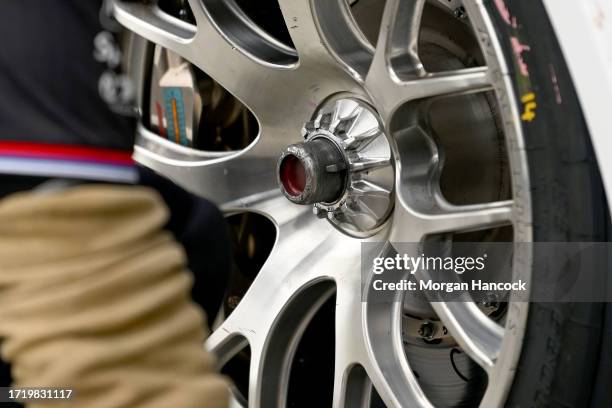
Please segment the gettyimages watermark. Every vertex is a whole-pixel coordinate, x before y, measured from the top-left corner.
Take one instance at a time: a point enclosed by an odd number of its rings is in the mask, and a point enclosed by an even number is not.
[[[436,241],[423,243],[371,243],[362,243],[361,275],[362,301],[373,302],[403,301],[405,296],[417,296],[430,301],[460,302],[471,301],[485,303],[514,301],[555,302],[612,302],[612,245],[608,243],[593,242],[489,243]]]

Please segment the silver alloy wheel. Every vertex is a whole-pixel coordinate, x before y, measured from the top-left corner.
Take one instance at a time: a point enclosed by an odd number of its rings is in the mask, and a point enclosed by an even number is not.
[[[531,209],[528,172],[520,124],[508,70],[487,11],[481,0],[440,1],[441,7],[464,8],[482,50],[487,66],[428,74],[419,58],[418,40],[424,0],[386,0],[377,45],[372,47],[357,27],[345,0],[278,0],[296,50],[286,46],[257,27],[230,1],[188,0],[198,27],[164,14],[155,5],[115,1],[115,14],[120,23],[147,40],[176,52],[215,79],[253,112],[261,128],[255,142],[242,151],[226,153],[197,151],[170,143],[140,126],[136,160],[172,178],[190,190],[215,200],[227,212],[253,211],[269,217],[277,226],[277,240],[270,256],[237,308],[211,335],[206,345],[224,363],[248,343],[251,350],[248,406],[253,407],[285,406],[290,363],[302,333],[319,306],[336,291],[335,372],[333,406],[368,406],[371,396],[370,382],[388,407],[432,407],[407,358],[401,341],[403,301],[387,304],[361,302],[360,271],[361,242],[313,216],[311,208],[291,203],[280,193],[276,183],[276,164],[281,151],[290,144],[300,141],[300,130],[327,99],[340,94],[368,102],[379,114],[393,152],[395,177],[393,213],[382,229],[368,241],[419,242],[433,234],[480,230],[511,224],[515,241],[531,241]],[[481,204],[452,205],[441,195],[439,186],[440,158],[434,141],[417,127],[408,130],[395,113],[413,100],[493,91],[499,107],[510,168],[512,199]],[[523,340],[528,304],[510,301],[503,326],[489,318],[473,303],[431,302],[431,307],[462,350],[487,373],[488,382],[481,407],[502,406],[509,391]],[[531,253],[514,253],[514,277],[530,282]]]

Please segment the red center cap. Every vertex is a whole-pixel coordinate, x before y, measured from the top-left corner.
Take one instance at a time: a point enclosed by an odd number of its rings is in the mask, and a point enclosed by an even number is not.
[[[280,179],[286,192],[296,197],[303,193],[306,183],[306,171],[300,159],[294,155],[290,154],[284,157],[280,165],[279,173]]]
[[[287,146],[283,151],[277,163],[277,180],[282,192],[287,199],[297,204],[312,204],[320,202],[333,202],[341,196],[346,183],[345,160],[340,149],[331,140],[322,137]]]

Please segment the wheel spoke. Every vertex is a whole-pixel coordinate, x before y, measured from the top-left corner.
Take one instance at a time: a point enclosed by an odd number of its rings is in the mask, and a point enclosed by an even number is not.
[[[334,289],[332,280],[349,279],[358,267],[360,243],[347,237],[332,229],[309,213],[303,211],[296,217],[287,217],[278,227],[277,243],[269,258],[234,311],[209,338],[207,345],[215,354],[234,350],[227,346],[228,339],[240,335],[248,339],[252,353],[249,393],[250,406],[276,406],[286,390],[289,367],[287,361],[291,359],[305,325]],[[359,301],[359,275],[355,273],[357,281],[356,301]],[[227,360],[227,356],[219,355],[221,361]],[[355,262],[346,262],[346,256]],[[294,248],[301,248],[298,254]]]
[[[311,1],[279,0],[279,4],[287,27],[298,53],[299,63],[295,70],[298,74],[289,88],[295,90],[287,98],[293,102],[285,105],[312,106],[314,101],[318,102],[336,92],[349,91],[361,96],[364,91],[352,77],[350,67],[347,74],[347,66],[340,63],[341,57],[335,53],[333,39],[321,34],[317,22],[317,18],[340,18],[335,27],[345,27],[348,22],[347,10],[343,0],[324,0],[316,1],[311,5]],[[318,17],[314,17],[315,9],[321,5],[331,9],[335,12],[319,12]],[[303,122],[307,121],[310,117],[304,115]],[[365,46],[363,43],[358,46]]]
[[[363,278],[363,286],[361,312],[363,316],[362,330],[364,330],[369,358],[363,364],[374,387],[387,406],[392,407],[432,407],[421,387],[406,358],[402,336],[402,324],[403,304],[401,300],[403,295],[399,290],[392,299],[381,299],[375,289],[371,279],[376,279],[376,275],[369,273]],[[371,252],[365,257],[387,255],[394,251],[390,246],[382,248],[369,247]]]
[[[454,206],[441,202],[442,210],[434,214],[425,214],[415,211],[401,200],[402,205],[396,206],[396,222],[391,236],[404,236],[404,242],[407,229],[412,233],[411,242],[421,242],[428,235],[479,230],[505,225],[510,225],[513,218],[513,201],[506,201],[466,206]],[[491,372],[499,354],[504,333],[504,329],[490,319],[472,302],[446,302],[432,301],[432,306],[458,343],[469,356],[486,370]]]
[[[501,201],[497,202],[470,206],[460,206],[442,213],[424,218],[430,227],[427,229],[427,233],[432,234],[451,232],[467,232],[477,230],[487,229],[511,224],[513,211],[513,201]]]
[[[398,99],[395,103],[399,105],[406,100],[399,95],[409,95],[410,100],[474,91],[479,91],[491,88],[491,84],[486,67],[477,67],[473,68],[468,68],[452,71],[430,74],[420,79],[399,82]]]
[[[209,198],[220,205],[269,192],[280,194],[276,183],[275,168],[277,158],[275,150],[266,145],[265,141],[261,140],[251,149],[244,152],[235,152],[229,155],[224,155],[216,157],[198,153],[192,149],[186,149],[166,141],[141,126],[139,130],[134,157],[140,163],[160,173],[190,191]]]
[[[390,407],[433,407],[422,390],[405,356],[402,340],[401,311],[402,303],[397,301],[385,303],[378,301],[371,301],[366,304],[367,310],[366,325],[368,340],[372,353],[373,360],[367,370],[371,380],[382,399]]]
[[[187,23],[167,15],[160,10],[155,6],[134,2],[114,1],[114,14],[118,21],[127,28],[143,37],[172,51],[186,58],[192,54],[193,44],[197,29],[194,25]]]
[[[402,100],[407,100],[411,96],[405,97],[402,86],[396,72],[394,63],[401,63],[403,72],[412,73],[414,77],[420,77],[426,74],[418,55],[418,37],[421,18],[425,0],[389,0],[386,1],[374,56],[365,80],[365,86],[371,96],[378,104],[385,102],[380,112],[387,124],[390,117]],[[402,14],[398,14],[401,10]]]
[[[115,15],[118,21],[127,28],[148,40],[174,52],[192,63],[220,84],[249,108],[262,121],[261,115],[266,114],[274,100],[265,97],[267,89],[292,89],[299,77],[291,67],[263,63],[252,56],[248,55],[227,39],[219,30],[206,11],[201,1],[191,0],[190,4],[196,18],[197,26],[186,23],[162,12],[157,6],[131,2],[115,1]]]
[[[354,20],[348,4],[346,0],[313,0],[312,5],[317,15],[318,23],[321,33],[321,40],[327,45],[328,51],[332,53],[335,59],[339,61],[350,74],[362,80],[366,75],[372,61],[374,50],[368,41],[364,36]]]
[[[334,396],[332,404],[332,408],[361,407],[368,407],[371,400],[373,387],[364,368],[360,365],[353,365],[342,371],[341,375],[337,375],[334,382]]]
[[[428,235],[457,232],[467,232],[492,228],[511,224],[513,220],[513,201],[503,201],[484,204],[457,206],[448,206],[437,213],[424,213],[416,211],[402,200],[398,200],[400,205],[396,204],[395,213],[395,219],[391,241],[395,240],[407,242],[419,242]],[[406,239],[406,230],[410,230],[410,241]]]
[[[425,0],[387,0],[382,18],[379,36],[373,63],[374,70],[391,68],[406,73],[421,76],[425,73],[418,55],[418,40],[423,9],[425,4]]]
[[[319,57],[328,58],[329,54],[322,45],[318,30],[315,22],[316,20],[313,15],[313,10],[308,1],[278,0],[286,25],[299,57],[302,62]]]
[[[409,366],[404,354],[401,338],[401,302],[382,303],[377,301],[363,303],[359,273],[355,273],[359,265],[354,265],[350,273],[335,275],[338,283],[336,302],[336,339],[334,393],[333,407],[365,406],[371,394],[372,384],[389,407],[431,407]]]
[[[472,302],[431,302],[432,306],[437,314],[444,323],[453,337],[465,352],[478,364],[484,368],[487,372],[491,372],[498,358],[504,333],[504,329],[487,316]]]
[[[425,0],[386,0],[374,57],[370,71],[380,73],[387,71],[394,67],[396,62],[403,65],[403,71],[421,75],[425,73],[418,55],[418,39],[422,14]]]
[[[438,73],[427,74],[423,77],[406,80],[395,79],[387,69],[383,72],[377,71],[371,71],[366,80],[366,87],[373,97],[381,107],[381,114],[387,123],[395,111],[402,105],[408,102],[420,99],[490,90],[492,87],[488,69],[484,67],[474,67]]]
[[[367,350],[363,330],[359,272],[345,275],[342,285],[338,285],[336,297],[336,315],[335,319],[336,329],[334,391],[333,406],[340,408],[348,406],[363,406],[363,400],[364,394],[360,393],[360,382],[364,379],[352,372],[356,365],[365,365],[368,360]],[[358,405],[348,405],[356,400],[362,403]]]
[[[489,72],[486,67],[467,68],[458,70],[436,73],[426,73],[418,54],[418,41],[421,19],[425,0],[388,0],[385,5],[381,27],[375,54],[365,81],[365,87],[379,108],[379,112],[388,126],[393,113],[404,103],[419,99],[487,90],[492,88]]]

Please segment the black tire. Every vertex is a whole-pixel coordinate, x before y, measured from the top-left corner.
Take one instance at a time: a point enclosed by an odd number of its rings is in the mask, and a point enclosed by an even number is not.
[[[534,242],[596,242],[608,240],[610,222],[604,190],[587,128],[569,72],[546,11],[541,0],[505,0],[506,14],[499,2],[489,1],[487,5],[511,71],[519,111],[526,116],[521,118],[527,152],[530,175]],[[515,378],[507,403],[508,407],[610,407],[612,394],[604,383],[610,379],[610,357],[605,345],[610,343],[609,325],[605,328],[604,319],[611,320],[607,303],[531,303],[524,343]],[[534,271],[538,271],[547,261],[547,254],[534,252]],[[511,42],[517,40],[530,49],[517,53]],[[526,99],[535,102],[537,106],[527,105]],[[531,93],[535,98],[522,99]]]

